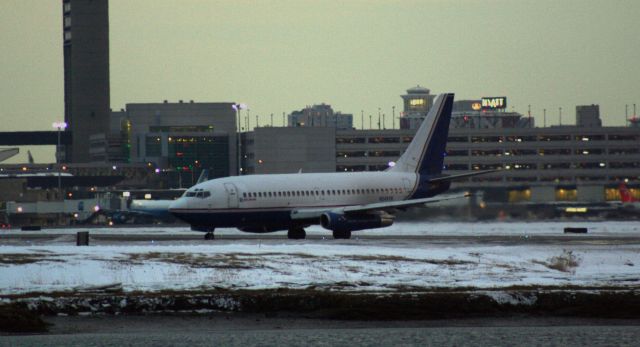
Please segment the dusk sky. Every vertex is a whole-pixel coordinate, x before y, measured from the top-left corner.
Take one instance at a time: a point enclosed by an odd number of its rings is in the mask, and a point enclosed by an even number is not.
[[[304,1],[220,1],[110,0],[110,40],[111,108],[124,108],[126,103],[189,100],[200,102],[242,102],[249,105],[253,127],[256,113],[261,116],[261,125],[268,123],[270,113],[275,113],[274,125],[282,125],[282,113],[323,102],[332,105],[335,110],[354,114],[354,124],[360,128],[360,114],[391,113],[392,106],[402,109],[400,94],[417,84],[431,89],[432,93],[455,92],[457,100],[486,96],[508,96],[508,109],[526,114],[529,104],[538,126],[542,126],[542,109],[547,108],[547,124],[558,124],[558,107],[563,107],[563,124],[575,123],[575,105],[599,103],[604,125],[623,125],[627,103],[631,115],[634,103],[640,104],[640,1],[544,0],[527,1],[475,0],[451,1]],[[3,0],[0,4],[0,84],[0,116],[5,131],[22,130],[49,130],[53,121],[64,119],[63,105],[62,4],[60,0]],[[53,162],[54,148],[32,150],[38,162]],[[26,148],[13,161],[26,162]]]

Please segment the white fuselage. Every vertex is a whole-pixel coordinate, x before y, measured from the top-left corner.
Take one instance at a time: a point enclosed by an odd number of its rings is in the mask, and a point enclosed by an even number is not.
[[[179,199],[172,204],[171,209],[175,211],[183,209],[196,210],[234,210],[279,209],[290,210],[294,208],[359,205],[377,202],[402,200],[408,198],[416,187],[417,177],[416,173],[368,172],[356,172],[354,173],[313,173],[236,176],[206,181],[191,188]]]
[[[211,229],[221,227],[235,227],[245,230],[257,228],[266,231],[286,229],[294,225],[306,225],[319,223],[319,219],[303,221],[292,219],[291,214],[293,210],[316,208],[328,209],[381,202],[388,202],[404,200],[410,197],[417,188],[417,173],[377,172],[357,172],[355,173],[313,173],[236,176],[211,180],[198,184],[191,188],[179,199],[173,202],[170,207],[171,213],[195,227],[204,227]]]

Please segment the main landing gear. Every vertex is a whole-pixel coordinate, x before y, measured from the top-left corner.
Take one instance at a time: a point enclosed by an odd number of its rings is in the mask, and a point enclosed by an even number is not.
[[[216,237],[214,237],[214,232],[215,228],[211,227],[206,227],[194,226],[192,225],[190,229],[194,231],[205,232],[204,239],[205,240],[212,240]]]
[[[349,230],[335,230],[334,229],[333,234],[334,239],[350,239],[351,237],[351,231]]]
[[[305,239],[306,237],[306,233],[303,227],[292,227],[288,229],[288,233],[287,235],[289,239]]]

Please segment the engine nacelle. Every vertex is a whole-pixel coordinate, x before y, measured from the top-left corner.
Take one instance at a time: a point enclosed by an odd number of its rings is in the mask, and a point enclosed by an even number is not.
[[[389,215],[362,215],[348,216],[343,214],[328,212],[322,215],[320,219],[321,226],[332,231],[354,231],[358,230],[380,228],[389,226],[393,224],[394,220],[393,216]]]

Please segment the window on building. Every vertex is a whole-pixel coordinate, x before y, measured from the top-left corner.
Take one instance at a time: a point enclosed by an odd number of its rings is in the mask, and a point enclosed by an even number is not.
[[[574,187],[568,187],[566,188],[557,188],[555,192],[555,197],[556,201],[576,201],[577,199],[577,189]]]
[[[455,142],[461,142],[465,143],[470,141],[469,140],[467,136],[449,136],[447,140],[448,143]]]
[[[571,139],[571,135],[567,135],[569,134],[565,135],[542,135],[538,136],[538,140],[541,141],[570,141]]]
[[[531,199],[531,189],[524,189],[522,190],[509,190],[508,193],[508,201],[511,203],[523,202],[530,201]]]
[[[365,157],[366,155],[366,151],[339,151],[337,152],[336,153],[336,157],[342,157],[346,158],[351,157]]]
[[[444,166],[444,170],[467,170],[469,169],[468,164],[445,164]]]
[[[608,137],[610,141],[640,141],[640,135],[630,134],[629,135],[625,134],[609,134],[609,136]]]
[[[640,148],[636,147],[632,148],[613,148],[609,149],[609,154],[616,155],[623,155],[636,154],[640,153]]]
[[[582,149],[575,149],[575,154],[582,155],[599,155],[604,154],[604,150],[603,149],[595,148],[584,148]]]
[[[570,155],[571,153],[571,149],[561,148],[563,149],[539,149],[538,152],[539,155]]]
[[[365,143],[365,138],[359,137],[337,137],[336,139],[336,143],[339,144],[350,144]]]

